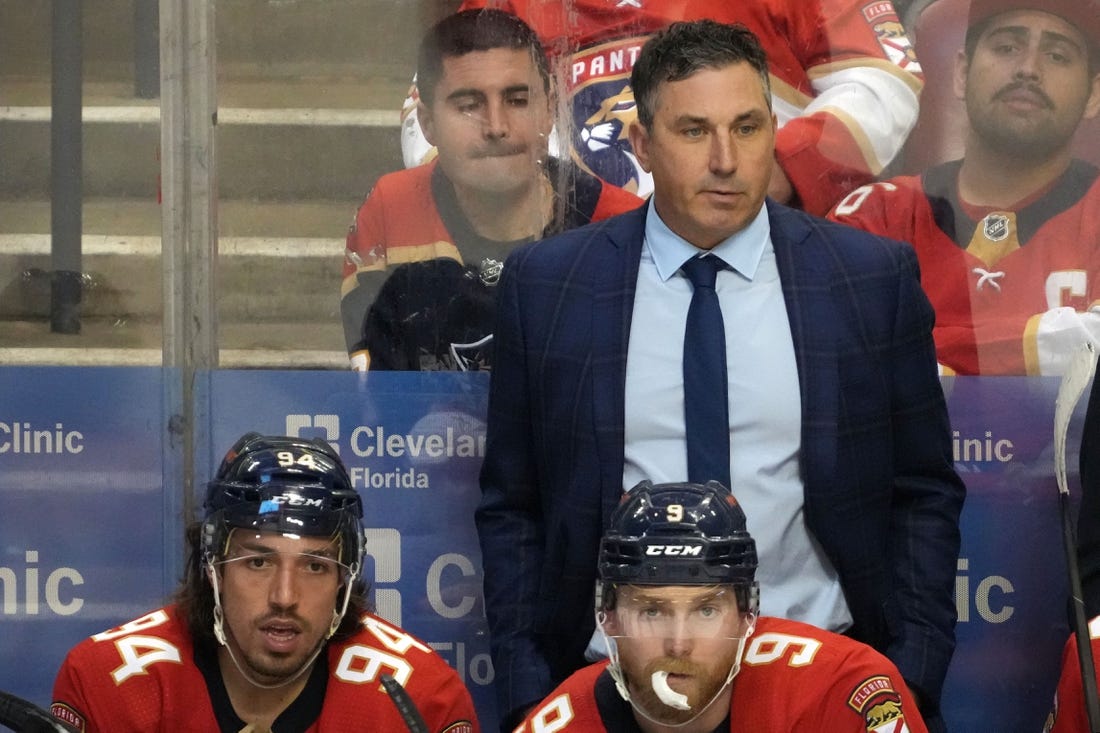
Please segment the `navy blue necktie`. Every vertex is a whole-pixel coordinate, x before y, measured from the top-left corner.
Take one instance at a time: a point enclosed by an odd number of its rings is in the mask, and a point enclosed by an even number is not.
[[[727,266],[720,258],[714,256],[692,257],[681,268],[691,281],[694,289],[688,313],[685,332],[683,363],[688,480],[697,484],[715,479],[730,489],[730,454],[727,367],[723,319],[715,287],[717,272]]]

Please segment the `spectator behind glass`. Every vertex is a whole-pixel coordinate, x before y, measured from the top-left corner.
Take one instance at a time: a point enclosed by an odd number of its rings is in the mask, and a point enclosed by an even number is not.
[[[427,645],[367,611],[364,585],[359,576],[365,551],[361,501],[336,453],[326,441],[247,433],[228,451],[214,479],[208,484],[203,520],[188,529],[189,554],[184,580],[173,603],[120,626],[92,636],[69,652],[54,683],[52,713],[84,733],[142,733],[153,731],[331,731],[372,733],[405,730],[406,724],[381,684],[379,672],[389,672],[406,690],[431,731],[474,733],[479,729],[470,695],[453,669]]]
[[[943,374],[1059,375],[1079,344],[1100,339],[1100,239],[1100,186],[1097,167],[1072,157],[1071,146],[1077,126],[1100,111],[1100,81],[1097,46],[1100,36],[1100,4],[1094,0],[975,0],[971,3],[964,48],[957,53],[953,83],[955,94],[965,101],[969,121],[964,158],[930,168],[919,176],[903,176],[855,190],[835,207],[830,218],[913,244],[920,263],[922,284],[936,310],[935,341]]]
[[[636,731],[693,733],[821,731],[825,733],[865,733],[872,731],[927,733],[924,724],[897,668],[886,658],[858,641],[805,624],[758,614],[757,560],[754,540],[747,530],[745,515],[736,499],[718,482],[663,484],[641,483],[628,492],[612,515],[598,552],[601,595],[596,620],[612,652],[609,662],[599,662],[574,673],[531,713],[516,733],[537,733],[549,729],[571,733],[632,733]]]
[[[586,168],[611,183],[648,197],[652,187],[652,177],[638,165],[627,132],[637,113],[629,76],[634,62],[645,39],[673,21],[703,19],[742,23],[759,36],[769,58],[773,107],[780,125],[768,195],[776,200],[821,215],[853,188],[870,181],[898,154],[917,118],[921,70],[891,0],[649,0],[621,2],[607,0],[466,0],[462,7],[497,7],[516,13],[536,30],[555,60],[569,103],[568,121],[558,119],[558,133]],[[416,87],[403,109],[402,146],[406,166],[415,165],[430,155],[430,142],[420,135],[416,120]]]
[[[359,210],[347,238],[343,276],[341,308],[348,350],[354,369],[483,369],[489,366],[495,289],[506,254],[517,245],[631,209],[641,204],[641,200],[547,154],[547,136],[551,128],[552,95],[547,59],[534,32],[515,16],[496,10],[468,10],[445,18],[427,32],[420,47],[418,73],[424,84],[417,117],[427,139],[437,146],[438,157],[427,165],[382,176]]]
[[[759,551],[765,613],[847,633],[887,655],[920,697],[931,730],[954,641],[954,585],[964,487],[953,467],[948,416],[935,366],[932,308],[921,289],[911,248],[765,200],[774,154],[775,127],[765,52],[749,30],[705,20],[671,25],[648,40],[631,72],[640,112],[629,133],[641,165],[653,174],[655,190],[646,207],[515,250],[505,265],[500,289],[480,504],[476,516],[484,566],[485,597],[501,716],[510,723],[601,651],[592,618],[596,547],[609,515],[625,488],[646,480],[705,482],[724,470],[745,507]],[[688,430],[698,412],[712,412],[706,437],[727,440],[724,449],[699,451]],[[722,325],[688,349],[688,323]],[[698,370],[717,380],[714,390],[689,400]],[[709,321],[690,318],[699,291],[710,292]],[[688,274],[709,264],[712,280],[694,289]],[[699,354],[722,336],[725,345],[706,358]],[[713,459],[702,472],[689,456]]]

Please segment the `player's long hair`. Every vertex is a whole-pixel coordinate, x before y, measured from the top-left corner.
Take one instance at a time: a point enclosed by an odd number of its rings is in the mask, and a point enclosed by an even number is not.
[[[183,578],[173,597],[179,613],[184,620],[193,639],[210,644],[216,644],[213,628],[214,624],[214,602],[213,589],[207,577],[203,561],[201,545],[201,523],[197,522],[186,528],[188,555]],[[361,615],[371,610],[366,596],[367,585],[359,578],[354,581],[348,607],[332,640],[337,641],[350,637],[359,629]]]

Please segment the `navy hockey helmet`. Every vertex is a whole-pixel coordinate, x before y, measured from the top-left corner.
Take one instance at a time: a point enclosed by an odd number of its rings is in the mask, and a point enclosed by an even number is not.
[[[654,484],[644,480],[626,493],[613,514],[601,542],[599,557],[599,575],[605,590],[605,607],[614,600],[608,596],[614,585],[712,585],[731,584],[736,588],[742,610],[755,613],[757,553],[754,540],[747,531],[745,514],[734,496],[720,482]]]
[[[241,437],[225,456],[213,480],[209,482],[205,502],[202,540],[203,554],[208,562],[223,555],[232,529],[237,528],[302,536],[340,538],[340,562],[357,574],[364,550],[364,536],[361,523],[362,504],[338,455],[325,440],[282,436],[267,436],[252,432]]]

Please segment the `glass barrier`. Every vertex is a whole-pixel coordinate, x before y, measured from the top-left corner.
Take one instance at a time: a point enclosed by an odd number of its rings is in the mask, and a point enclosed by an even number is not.
[[[473,692],[487,730],[496,728],[476,537],[470,517],[484,448],[488,373],[491,369],[496,289],[508,254],[525,243],[644,205],[653,185],[628,133],[639,112],[628,77],[642,43],[681,14],[742,21],[761,34],[772,63],[769,80],[779,154],[769,190],[776,200],[914,245],[936,318],[937,356],[948,396],[958,468],[969,489],[956,586],[960,644],[945,692],[946,717],[952,731],[1037,730],[1047,710],[1067,629],[1049,435],[1058,378],[1078,344],[1097,340],[1094,246],[1100,106],[1095,48],[1008,32],[966,48],[969,0],[794,3],[799,15],[778,21],[769,3],[668,3],[650,0],[113,0],[0,1],[0,395],[0,621],[0,660],[40,659],[34,674],[0,669],[0,687],[47,705],[54,670],[65,650],[80,639],[153,609],[176,585],[183,562],[183,532],[224,449],[245,429],[325,438],[338,447],[367,506],[371,535],[366,572],[378,610],[442,652]],[[471,65],[446,55],[415,78],[427,29],[459,9],[486,6],[515,12],[541,45],[477,53]],[[1077,40],[1100,39],[1095,8],[1082,21],[1065,1],[1035,0],[1039,15],[1025,21]],[[1029,55],[1018,70],[1004,59]]]

